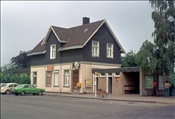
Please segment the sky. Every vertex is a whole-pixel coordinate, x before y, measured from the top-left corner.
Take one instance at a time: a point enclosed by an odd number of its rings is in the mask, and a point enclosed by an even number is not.
[[[98,20],[106,19],[107,22],[115,35],[126,52],[133,50],[134,52],[138,52],[143,42],[146,40],[153,42],[152,33],[154,30],[154,24],[152,19],[151,14],[153,10],[150,5],[148,1],[34,1],[1,1],[1,67],[9,63],[11,58],[19,55],[19,51],[28,51],[33,49],[45,36],[48,30],[51,25],[68,28],[76,26],[82,25],[82,17],[89,17],[91,22],[100,21]]]

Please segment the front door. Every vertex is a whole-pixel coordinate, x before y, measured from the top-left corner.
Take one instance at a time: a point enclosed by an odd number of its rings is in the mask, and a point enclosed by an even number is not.
[[[112,77],[109,77],[108,80],[108,93],[112,93]]]
[[[77,84],[79,81],[79,69],[75,69],[77,70],[73,70],[72,73],[72,92],[78,92],[78,89]]]

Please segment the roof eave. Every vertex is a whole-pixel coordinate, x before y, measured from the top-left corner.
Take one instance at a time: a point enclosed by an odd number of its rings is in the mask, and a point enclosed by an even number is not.
[[[46,44],[46,42],[52,30],[54,34],[59,42],[63,43],[67,43],[68,42],[64,40],[60,40],[56,33],[52,27],[51,25],[50,27],[42,43],[41,42],[42,45]]]
[[[125,51],[120,43],[117,38],[114,34],[112,30],[106,21],[105,22],[105,23],[112,35],[116,41],[120,48],[121,53],[125,53]]]
[[[125,50],[121,49],[120,50],[121,53],[126,53]]]
[[[83,48],[85,46],[81,45],[75,45],[77,46],[72,46],[64,48],[59,48],[58,51],[62,51],[75,49]]]
[[[100,28],[105,22],[107,20],[104,20],[94,32],[87,40],[83,45],[84,47],[88,42],[94,35]]]
[[[28,53],[27,56],[31,56],[35,55],[44,54],[46,53],[46,50],[45,50],[41,52]]]

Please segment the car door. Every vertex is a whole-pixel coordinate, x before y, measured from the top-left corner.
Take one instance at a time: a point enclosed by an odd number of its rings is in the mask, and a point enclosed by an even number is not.
[[[14,84],[11,84],[9,85],[7,90],[11,90],[10,91],[14,88]]]
[[[12,90],[18,85],[16,84],[11,84],[10,90],[12,93]]]
[[[23,90],[26,94],[30,94],[30,86],[29,85],[25,85],[23,88]]]
[[[33,94],[39,93],[38,92],[38,91],[36,87],[32,85],[30,85],[32,95]]]

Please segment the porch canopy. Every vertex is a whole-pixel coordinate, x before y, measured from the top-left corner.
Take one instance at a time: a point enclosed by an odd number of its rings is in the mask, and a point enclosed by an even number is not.
[[[120,68],[106,69],[95,69],[97,68],[92,69],[92,73],[99,72],[97,73],[106,74],[104,73],[113,74],[111,73],[119,74],[121,72],[139,72],[140,71],[140,67],[122,67]]]

